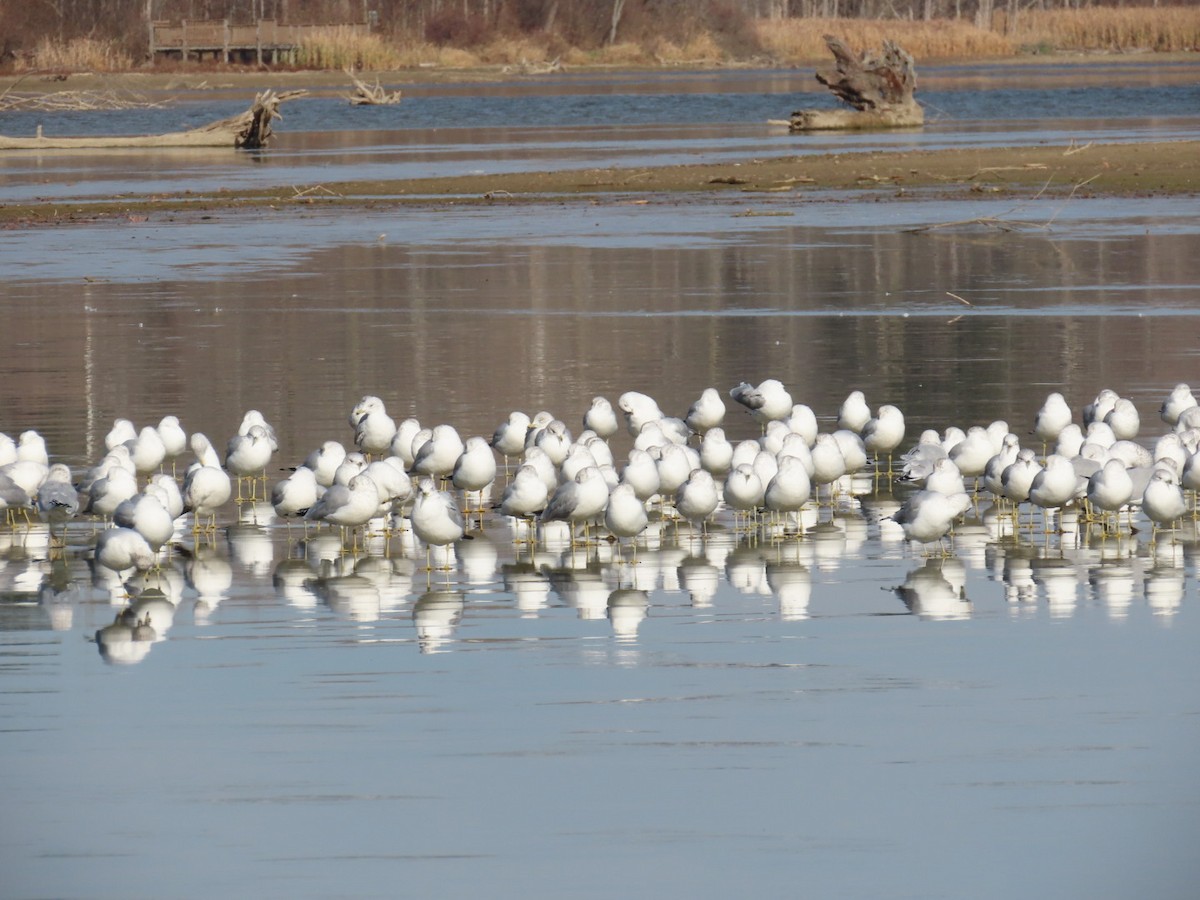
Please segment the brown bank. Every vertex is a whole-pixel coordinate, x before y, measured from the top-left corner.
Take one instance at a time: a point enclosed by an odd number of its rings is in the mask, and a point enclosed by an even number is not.
[[[377,209],[391,205],[434,204],[651,201],[681,202],[719,194],[745,201],[748,207],[772,197],[802,199],[806,193],[851,192],[876,200],[935,195],[948,198],[1007,193],[1015,196],[1164,195],[1193,195],[1200,189],[1200,141],[836,154],[747,160],[743,162],[629,169],[617,168],[382,181],[329,183],[197,196],[184,192],[82,204],[67,202],[0,204],[0,225],[11,227],[105,220],[145,221],[147,217],[175,218],[258,210],[274,214],[290,208]]]

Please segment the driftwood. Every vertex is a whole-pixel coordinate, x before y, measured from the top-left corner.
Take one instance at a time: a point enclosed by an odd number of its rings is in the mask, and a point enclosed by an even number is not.
[[[924,123],[924,112],[914,98],[916,79],[913,57],[895,43],[885,40],[882,55],[867,51],[859,58],[837,38],[826,35],[825,40],[836,61],[836,69],[816,73],[816,79],[853,108],[830,110],[802,110],[792,113],[788,129],[793,132],[839,129],[871,129],[916,126]]]
[[[369,85],[358,78],[347,69],[346,74],[351,78],[355,86],[355,92],[348,96],[349,103],[356,106],[363,105],[394,105],[400,103],[403,91],[397,90],[389,92],[384,89],[377,78],[374,85]]]
[[[39,125],[37,137],[11,137],[0,135],[0,150],[83,149],[120,148],[232,147],[246,149],[258,149],[266,146],[271,136],[271,121],[282,116],[279,110],[280,103],[307,94],[303,89],[278,93],[268,90],[257,95],[251,107],[243,113],[187,131],[154,135],[91,137],[45,137]]]

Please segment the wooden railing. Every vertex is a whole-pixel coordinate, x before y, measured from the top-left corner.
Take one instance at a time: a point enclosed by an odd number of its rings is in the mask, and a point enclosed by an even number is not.
[[[193,56],[200,60],[207,54],[219,61],[229,62],[236,58],[241,61],[276,62],[287,60],[292,57],[305,36],[328,26],[308,25],[285,25],[272,20],[262,20],[246,25],[231,24],[228,20],[212,21],[152,22],[150,30],[150,49],[151,59],[176,56],[184,61]],[[335,26],[357,32],[368,33],[370,28],[366,23]]]

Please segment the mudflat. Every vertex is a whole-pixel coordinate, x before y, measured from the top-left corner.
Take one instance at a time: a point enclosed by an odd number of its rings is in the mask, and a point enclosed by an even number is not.
[[[646,168],[606,168],[416,179],[329,182],[300,193],[292,185],[197,196],[181,185],[180,191],[81,204],[69,202],[13,203],[0,205],[0,222],[5,228],[133,217],[207,215],[300,206],[381,208],[394,204],[593,202],[600,200],[685,202],[688,195],[725,195],[764,199],[772,195],[799,196],[814,192],[858,192],[874,200],[903,199],[911,194],[952,199],[983,194],[1042,195],[1191,195],[1200,191],[1200,141],[1173,141],[1008,148],[961,148],[926,151],[839,153]]]

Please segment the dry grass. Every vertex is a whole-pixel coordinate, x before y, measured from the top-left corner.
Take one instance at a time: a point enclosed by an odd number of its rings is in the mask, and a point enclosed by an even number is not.
[[[1156,9],[1097,7],[1083,10],[1027,11],[1017,17],[1009,34],[1017,44],[1051,47],[1062,50],[1138,50],[1164,52],[1200,50],[1200,8],[1173,7]],[[1003,16],[997,16],[996,23],[997,30],[1006,30],[1008,26]]]
[[[43,37],[28,57],[18,63],[17,69],[64,71],[78,72],[83,71],[106,72],[126,71],[132,68],[133,62],[130,56],[113,41],[104,41],[88,38],[76,38],[64,44]]]
[[[816,19],[762,21],[757,24],[757,36],[764,50],[779,62],[791,64],[825,59],[830,55],[822,36],[830,33],[854,48],[879,48],[886,38],[895,41],[918,59],[1003,57],[1015,54],[1014,43],[1004,36],[960,21],[938,20],[928,22],[874,19]]]
[[[389,70],[401,67],[404,63],[396,47],[384,41],[379,35],[364,33],[348,27],[332,26],[317,31],[305,37],[297,51],[297,62],[301,67],[329,70],[359,69],[380,70]]]

